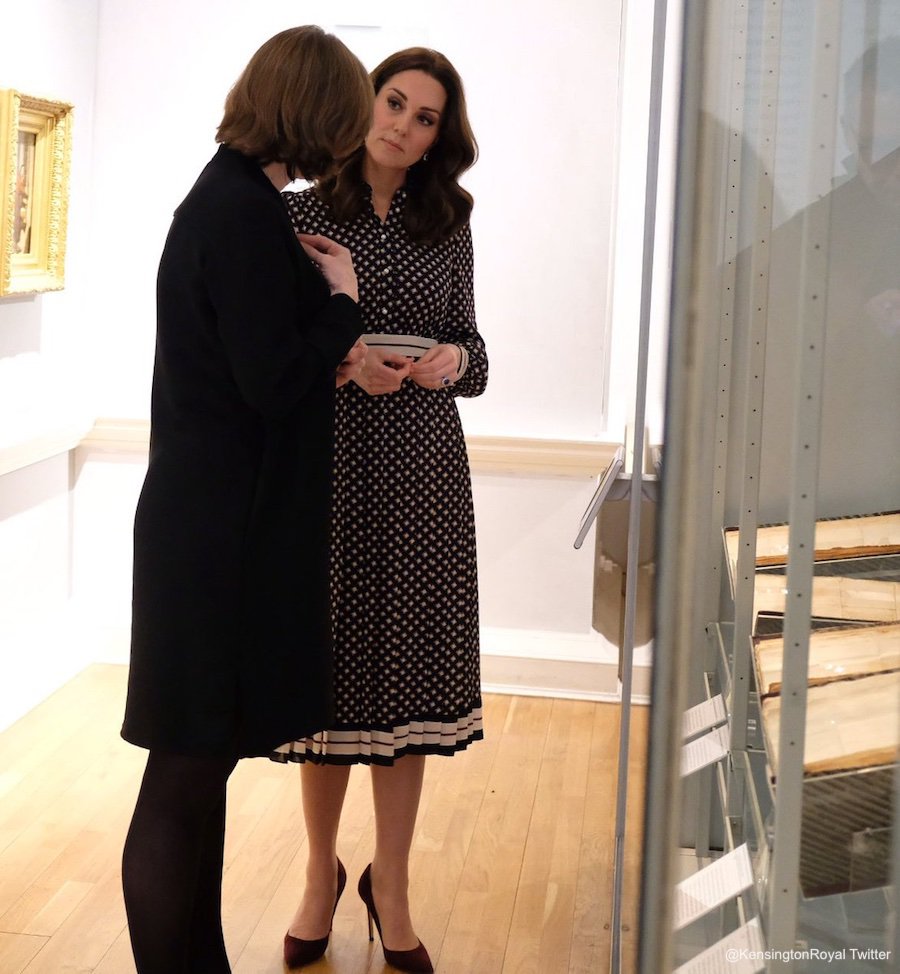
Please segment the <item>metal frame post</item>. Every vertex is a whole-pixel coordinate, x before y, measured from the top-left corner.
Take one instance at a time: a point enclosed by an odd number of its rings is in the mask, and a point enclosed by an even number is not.
[[[756,540],[759,523],[759,504],[769,280],[770,274],[770,246],[773,218],[774,176],[781,41],[782,0],[770,0],[764,7],[762,29],[762,57],[759,69],[758,142],[752,220],[754,230],[747,295],[744,304],[749,322],[749,342],[745,364],[744,431],[744,456],[739,522],[739,544],[735,583],[735,609],[732,653],[731,752],[747,750],[749,702],[751,690],[751,641],[755,595]],[[742,820],[745,806],[746,774],[744,768],[730,761],[727,789],[727,813],[735,828],[736,842],[742,841]]]
[[[618,974],[621,968],[621,905],[626,818],[631,699],[635,622],[637,604],[638,564],[644,472],[646,395],[648,367],[658,173],[666,19],[666,0],[654,0],[651,80],[648,126],[648,145],[643,234],[643,262],[634,425],[634,443],[631,475],[624,622],[622,645],[621,711],[618,758],[614,866],[613,871],[613,904],[610,967],[611,974]]]
[[[763,58],[761,81],[760,121],[770,128],[769,144],[765,148],[769,160],[760,160],[756,191],[755,235],[752,248],[749,290],[744,303],[749,324],[749,342],[745,368],[743,463],[739,519],[739,540],[735,584],[731,721],[731,750],[746,750],[754,592],[762,443],[762,431],[771,229],[772,223],[772,169],[774,158],[781,10],[780,0],[772,0],[765,7]],[[743,806],[743,775],[733,777],[729,791],[729,814],[737,814]]]
[[[725,175],[721,206],[721,281],[719,287],[718,354],[711,379],[715,389],[715,427],[713,435],[712,480],[710,497],[712,513],[708,523],[706,575],[709,583],[703,595],[705,621],[710,622],[720,618],[724,560],[719,526],[724,523],[727,465],[727,445],[731,391],[737,258],[740,235],[740,193],[745,102],[747,35],[750,0],[736,0],[730,18],[723,12],[721,29],[723,46],[731,63],[731,81],[725,105],[722,110],[727,137],[724,141],[722,165]],[[710,853],[713,799],[717,799],[714,769],[706,768],[696,773],[688,787],[696,789],[697,805],[694,827],[694,847],[698,857],[706,857]],[[693,670],[691,680],[692,691],[702,679],[705,662],[704,653],[692,657]]]
[[[815,5],[814,70],[808,168],[811,189],[818,204],[806,210],[802,231],[798,331],[789,520],[789,538],[781,718],[779,731],[773,856],[768,895],[768,938],[771,949],[782,952],[795,946],[797,928],[809,642],[811,618],[817,489],[828,282],[830,208],[835,144],[842,2]],[[780,964],[778,970],[792,970],[793,963]]]
[[[644,851],[642,867],[638,968],[641,974],[658,974],[671,970],[673,945],[672,917],[682,784],[679,772],[682,716],[686,701],[690,658],[697,648],[698,634],[703,632],[702,595],[704,581],[696,570],[707,550],[697,532],[681,530],[683,524],[702,524],[709,513],[707,369],[703,351],[716,345],[718,331],[714,309],[696,303],[711,293],[718,262],[718,247],[701,231],[717,202],[701,190],[721,171],[721,160],[714,158],[703,126],[710,123],[694,110],[703,98],[710,54],[716,50],[708,35],[707,10],[700,4],[683,2],[679,135],[674,224],[674,251],[690,258],[673,262],[666,396],[666,441],[679,447],[666,452],[661,504],[650,734],[655,746],[648,752]]]

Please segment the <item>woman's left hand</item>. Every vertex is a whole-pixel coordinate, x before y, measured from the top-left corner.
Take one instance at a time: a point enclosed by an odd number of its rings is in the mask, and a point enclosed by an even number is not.
[[[336,377],[336,387],[340,387],[359,375],[365,363],[367,352],[367,345],[360,339],[351,348],[337,370]]]
[[[455,380],[460,364],[461,353],[459,347],[453,344],[438,344],[431,348],[411,366],[409,378],[420,386],[430,389],[440,389],[451,385]]]

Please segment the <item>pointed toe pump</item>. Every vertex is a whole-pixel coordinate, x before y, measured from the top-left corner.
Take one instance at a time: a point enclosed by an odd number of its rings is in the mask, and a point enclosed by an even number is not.
[[[294,937],[286,932],[284,940],[284,960],[286,965],[291,971],[313,963],[323,956],[328,946],[331,929],[325,937],[313,940],[306,940]],[[337,865],[337,888],[332,918],[333,919],[337,906],[345,887],[347,878],[346,870],[338,858]]]
[[[371,878],[371,863],[364,871],[358,883],[358,893],[368,910],[368,930],[370,942],[374,940],[372,927],[374,922],[381,940],[385,961],[398,970],[410,974],[433,974],[434,969],[425,946],[419,941],[417,947],[410,950],[400,951],[388,949],[384,944],[380,923],[373,896]]]

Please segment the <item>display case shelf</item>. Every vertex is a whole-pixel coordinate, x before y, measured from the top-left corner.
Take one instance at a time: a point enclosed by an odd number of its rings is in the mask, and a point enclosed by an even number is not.
[[[828,943],[826,917],[836,912],[845,918],[838,941],[872,945],[872,931],[851,929],[862,902],[877,904],[882,917],[892,902],[890,859],[893,785],[900,732],[900,613],[894,608],[900,555],[882,550],[854,550],[850,557],[834,558],[834,545],[823,558],[816,551],[809,653],[806,749],[802,794],[796,803],[802,810],[799,885],[803,904],[797,918],[797,934]],[[714,792],[724,825],[723,853],[746,843],[753,867],[754,881],[733,906],[732,926],[766,914],[773,853],[773,820],[779,791],[777,749],[783,670],[790,661],[785,659],[783,625],[768,633],[758,631],[760,601],[773,621],[783,620],[784,591],[774,599],[775,587],[784,585],[784,572],[763,558],[753,578],[754,619],[751,680],[735,682],[735,624],[728,620],[707,625],[707,667],[703,681],[707,700],[722,692],[730,722],[735,711],[734,688],[741,685],[747,719],[745,747],[730,752],[715,768]],[[841,532],[843,525],[839,519],[829,519],[829,527]],[[731,558],[735,547],[725,542],[724,557]],[[855,527],[866,524],[866,518],[848,518]]]

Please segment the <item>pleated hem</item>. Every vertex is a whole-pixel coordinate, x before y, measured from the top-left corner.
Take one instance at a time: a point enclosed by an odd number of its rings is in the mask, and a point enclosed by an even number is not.
[[[324,764],[368,764],[391,765],[400,757],[409,754],[449,756],[467,748],[471,742],[483,739],[482,707],[478,707],[458,719],[416,719],[391,727],[372,728],[342,727],[321,732],[301,740],[284,744],[268,756],[272,760],[284,763],[290,762]]]

